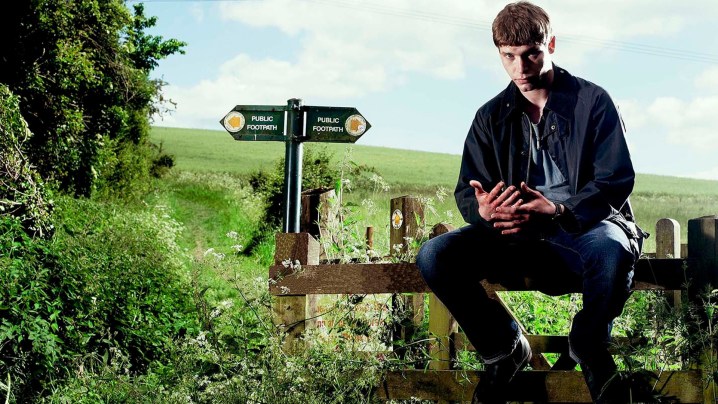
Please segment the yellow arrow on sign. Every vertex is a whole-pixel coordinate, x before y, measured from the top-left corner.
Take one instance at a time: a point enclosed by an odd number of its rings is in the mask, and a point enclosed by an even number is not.
[[[245,118],[240,112],[236,111],[232,111],[226,115],[223,122],[222,122],[224,126],[229,132],[234,133],[241,131],[243,129],[245,122]]]
[[[238,116],[232,116],[228,121],[229,126],[235,128],[239,127],[242,123],[242,121],[240,117]]]

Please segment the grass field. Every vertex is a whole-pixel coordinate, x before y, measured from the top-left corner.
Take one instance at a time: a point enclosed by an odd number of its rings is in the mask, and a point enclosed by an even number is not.
[[[462,225],[451,195],[442,202],[434,197],[440,186],[452,193],[460,164],[460,155],[403,150],[359,145],[351,145],[351,157],[354,162],[375,167],[392,187],[388,193],[366,193],[348,196],[355,202],[367,199],[373,200],[377,209],[363,215],[367,225],[372,225],[379,231],[377,243],[383,242],[383,228],[388,232],[388,205],[391,198],[407,194],[433,198],[437,214],[427,220],[444,220],[456,225]],[[175,155],[178,170],[197,172],[224,172],[236,175],[243,175],[254,171],[272,169],[274,163],[284,155],[284,144],[277,142],[236,142],[224,131],[184,129],[156,127],[152,131],[152,140],[161,146],[163,151]],[[658,219],[668,217],[676,219],[682,225],[682,241],[686,241],[687,219],[708,215],[718,214],[718,181],[703,180],[643,174],[638,173],[632,198],[639,224],[645,229],[652,233]],[[344,144],[326,144],[306,143],[305,148],[325,148],[334,154],[338,165],[348,146]],[[646,242],[645,251],[655,250],[655,240],[651,238]]]

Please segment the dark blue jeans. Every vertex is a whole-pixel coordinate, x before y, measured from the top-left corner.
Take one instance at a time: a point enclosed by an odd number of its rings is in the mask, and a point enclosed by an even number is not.
[[[527,278],[532,280],[532,286],[549,294],[561,294],[574,285],[580,285],[583,295],[583,307],[574,317],[569,337],[570,354],[579,363],[591,363],[597,355],[606,356],[613,322],[621,312],[630,294],[634,264],[639,252],[620,227],[610,221],[602,221],[584,234],[570,234],[555,226],[542,237],[509,237],[500,235],[492,229],[478,225],[469,225],[429,240],[420,250],[416,262],[424,279],[435,294],[448,308],[480,355],[486,363],[493,363],[509,355],[516,346],[520,333],[519,327],[497,301],[489,298],[480,281],[484,279],[509,285],[515,282],[523,284]]]

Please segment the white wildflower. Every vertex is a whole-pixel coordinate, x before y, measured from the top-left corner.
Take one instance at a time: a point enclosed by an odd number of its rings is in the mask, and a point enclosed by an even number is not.
[[[437,190],[435,195],[438,201],[443,202],[448,195],[448,190],[442,186],[440,186]]]
[[[229,238],[235,240],[238,238],[238,233],[235,231],[230,231],[225,235]]]

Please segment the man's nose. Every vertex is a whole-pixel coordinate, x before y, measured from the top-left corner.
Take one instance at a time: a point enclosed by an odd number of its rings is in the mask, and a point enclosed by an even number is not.
[[[526,60],[524,58],[520,57],[518,58],[517,59],[517,68],[518,72],[523,73],[527,71],[528,69],[528,64]]]

